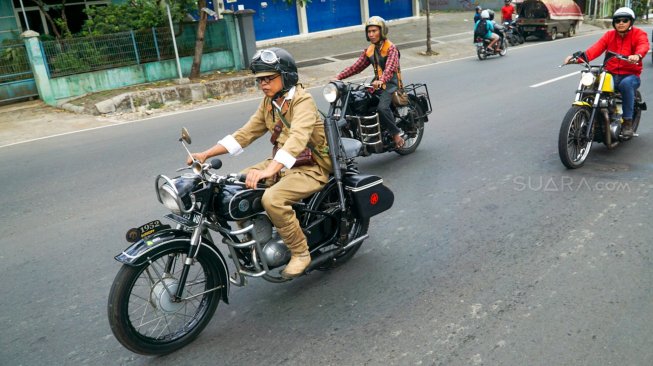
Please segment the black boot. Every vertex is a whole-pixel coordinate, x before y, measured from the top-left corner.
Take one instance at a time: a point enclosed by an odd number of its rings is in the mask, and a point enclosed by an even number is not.
[[[622,135],[625,137],[633,137],[634,133],[632,125],[632,119],[628,119],[624,118],[623,120],[622,127]]]

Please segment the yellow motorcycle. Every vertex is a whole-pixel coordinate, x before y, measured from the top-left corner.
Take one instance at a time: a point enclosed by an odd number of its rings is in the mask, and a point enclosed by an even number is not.
[[[615,88],[613,77],[605,68],[607,61],[613,57],[627,61],[628,57],[608,51],[602,65],[593,65],[581,60],[585,68],[581,73],[581,78],[572,107],[568,111],[563,119],[559,134],[558,145],[559,155],[562,162],[568,169],[575,169],[583,166],[590,151],[593,142],[603,143],[608,149],[613,149],[623,142],[632,138],[621,134],[623,121],[621,117],[622,96]],[[633,118],[633,129],[636,133],[640,120],[641,112],[647,109],[646,104],[642,99],[640,92],[636,90]],[[568,62],[573,63],[577,62],[579,58],[575,57]]]

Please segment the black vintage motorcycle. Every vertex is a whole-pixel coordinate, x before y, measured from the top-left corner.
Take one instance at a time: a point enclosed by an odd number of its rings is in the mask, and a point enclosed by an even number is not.
[[[622,101],[621,94],[616,90],[612,74],[605,70],[605,66],[608,60],[615,57],[621,60],[628,61],[626,56],[607,51],[602,65],[591,65],[586,62],[581,63],[585,68],[581,73],[581,78],[572,107],[568,111],[563,119],[559,132],[558,145],[559,155],[562,163],[569,169],[579,168],[583,166],[590,151],[593,141],[602,143],[609,149],[613,149],[621,143],[632,138],[621,134],[622,125],[621,110]],[[642,101],[641,93],[636,90],[633,118],[633,129],[636,133],[641,117],[641,112],[647,109],[646,103]],[[579,58],[571,58],[570,63],[576,63]]]
[[[113,334],[122,345],[136,353],[148,355],[166,354],[182,348],[195,339],[212,318],[220,300],[228,303],[230,285],[244,286],[247,278],[258,278],[277,283],[288,281],[279,274],[290,259],[290,254],[262,207],[261,200],[265,187],[247,189],[238,174],[218,175],[215,171],[223,165],[219,159],[214,159],[208,164],[193,163],[190,172],[174,178],[160,175],[154,180],[157,199],[171,212],[165,216],[174,226],[165,225],[158,219],[127,231],[127,240],[134,243],[114,258],[123,265],[113,281],[108,300],[108,317]],[[368,236],[369,219],[393,206],[394,195],[379,176],[360,174],[354,159],[362,152],[362,144],[357,140],[339,138],[334,118],[328,118],[325,122],[330,158],[335,168],[332,177],[323,189],[293,206],[308,240],[312,261],[305,273],[329,270],[345,263],[354,255]],[[231,270],[211,232],[221,235],[233,265]],[[184,128],[180,140],[187,152],[192,139]]]
[[[376,110],[379,101],[379,97],[370,84],[334,81],[324,87],[323,94],[335,116],[340,120],[338,126],[341,136],[355,139],[361,142],[363,146],[363,156],[393,151],[401,155],[406,155],[414,152],[421,142],[424,131],[424,123],[428,122],[428,116],[432,111],[429,93],[426,84],[411,84],[403,86],[407,96],[407,105],[391,105],[397,127],[401,130],[405,143],[400,149],[395,146],[391,135],[381,127],[379,116]]]

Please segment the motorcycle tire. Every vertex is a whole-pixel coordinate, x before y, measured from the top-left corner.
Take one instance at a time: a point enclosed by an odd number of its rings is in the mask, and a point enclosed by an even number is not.
[[[213,254],[209,253],[209,249],[202,245],[190,270],[184,290],[187,299],[174,303],[168,294],[169,290],[173,292],[178,288],[179,277],[189,249],[189,241],[185,239],[154,255],[144,265],[137,267],[123,265],[116,276],[110,291],[108,305],[108,317],[111,328],[117,340],[128,349],[136,353],[146,355],[161,355],[173,352],[185,346],[194,340],[209,322],[217,308],[221,295],[219,290],[202,293],[220,285],[220,269]]]
[[[486,51],[481,49],[482,48],[477,47],[477,56],[480,61],[485,60],[487,58],[487,54]]]
[[[499,55],[502,57],[506,55],[507,54],[508,46],[508,42],[507,42],[504,40],[501,45],[501,52],[499,52]]]
[[[519,44],[523,44],[525,41],[525,39],[523,35],[519,34],[517,36],[517,40]]]
[[[591,110],[587,107],[581,106],[572,106],[563,119],[559,133],[558,146],[559,156],[563,165],[569,169],[576,169],[583,166],[591,149],[592,143],[592,137],[588,141],[584,138],[591,114]]]
[[[326,226],[322,228],[324,232],[333,232],[332,243],[339,237],[339,229],[340,219],[344,214],[347,224],[347,232],[348,242],[367,234],[369,226],[369,219],[362,219],[355,217],[349,204],[347,207],[344,211],[340,211],[336,213],[334,218],[330,220],[323,220],[322,225]],[[310,211],[317,211],[322,212],[332,210],[333,207],[339,206],[339,201],[338,186],[334,183],[330,183],[325,189],[318,193],[315,199],[311,201],[310,207]],[[324,271],[332,269],[344,264],[354,256],[364,242],[362,241],[338,253],[330,260],[317,267],[318,270]],[[328,244],[311,251],[311,256],[315,258],[324,253],[328,252],[337,248],[335,244]],[[313,220],[320,219],[319,215],[311,213],[307,213],[299,219],[303,227],[308,227]]]
[[[403,147],[393,150],[400,155],[407,155],[413,153],[417,148],[421,142],[424,133],[425,113],[420,105],[413,100],[411,100],[408,106],[408,113],[412,114],[414,122],[415,133],[415,137],[406,138]],[[405,122],[398,124],[398,126],[404,133],[405,138],[407,131],[403,129],[408,127],[404,126]]]

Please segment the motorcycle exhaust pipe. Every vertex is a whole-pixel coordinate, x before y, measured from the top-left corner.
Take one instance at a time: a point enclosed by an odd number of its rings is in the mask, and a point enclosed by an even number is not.
[[[352,241],[342,248],[337,248],[329,251],[313,259],[305,271],[307,273],[311,272],[321,265],[332,259],[336,257],[336,255],[345,250],[361,242],[369,237],[369,234],[366,234]]]

